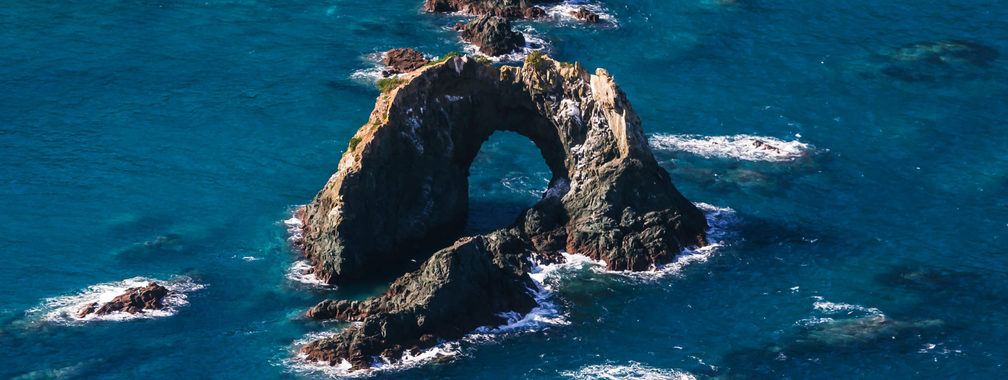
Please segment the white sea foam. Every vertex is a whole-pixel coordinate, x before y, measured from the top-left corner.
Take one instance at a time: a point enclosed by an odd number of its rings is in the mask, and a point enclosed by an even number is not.
[[[778,162],[792,161],[811,153],[812,149],[808,144],[795,140],[787,141],[771,137],[744,135],[718,136],[678,135],[660,134],[651,136],[650,145],[655,149],[669,151],[684,151],[707,158],[731,158],[740,160]]]
[[[695,205],[705,214],[710,228],[707,232],[709,244],[703,247],[688,248],[678,255],[674,261],[648,271],[609,271],[605,269],[606,263],[602,261],[594,261],[580,254],[563,254],[568,261],[572,260],[576,262],[588,262],[593,264],[592,269],[599,272],[622,275],[627,277],[645,280],[658,280],[673,276],[679,276],[685,267],[706,262],[721,248],[727,244],[735,235],[734,227],[739,221],[737,214],[733,209],[714,206],[706,203],[699,202]]]
[[[330,288],[334,287],[318,278],[314,273],[314,271],[309,261],[303,257],[293,262],[287,271],[286,276],[291,281],[314,287]],[[291,218],[283,221],[287,229],[288,235],[288,241],[294,242],[303,238],[303,221],[297,215],[297,211],[301,206],[294,208]]]
[[[515,193],[523,195],[530,195],[534,197],[538,197],[542,195],[546,189],[548,184],[549,173],[536,173],[531,176],[527,174],[519,172],[509,172],[499,181],[502,185]]]
[[[170,316],[176,314],[180,308],[188,305],[187,293],[201,289],[206,286],[196,283],[188,276],[179,276],[167,281],[142,277],[136,277],[119,281],[93,285],[75,294],[49,298],[45,299],[42,304],[27,311],[27,315],[37,315],[43,320],[63,324],[76,324],[99,320],[112,321],[122,321],[136,319],[145,319]],[[164,309],[158,310],[144,310],[140,313],[132,314],[125,312],[116,312],[105,315],[90,314],[81,319],[76,316],[82,308],[92,303],[104,304],[125,293],[128,289],[147,286],[151,282],[156,282],[169,290],[168,294],[163,300]]]
[[[582,7],[589,11],[599,15],[600,24],[607,26],[614,27],[619,26],[616,18],[605,8],[601,5],[597,3],[585,0],[568,0],[556,4],[550,5],[546,4],[542,5],[548,16],[552,18],[562,25],[575,26],[586,25],[585,22],[575,17],[571,12],[576,12]]]
[[[302,259],[293,262],[287,271],[286,278],[294,282],[314,287],[325,288],[335,288],[335,286],[331,285],[320,279],[314,274],[313,268],[307,259]]]
[[[361,60],[369,66],[355,71],[348,76],[353,80],[363,84],[373,85],[379,81],[382,77],[382,72],[388,68],[383,63],[387,53],[385,52],[373,52],[363,56]]]
[[[812,316],[798,321],[795,324],[799,326],[803,326],[807,327],[822,324],[832,323],[838,319],[865,318],[863,317],[876,318],[886,318],[885,314],[880,310],[876,308],[853,304],[833,302],[824,300],[822,296],[813,296],[814,301],[813,306]]]
[[[667,380],[692,380],[697,378],[693,375],[683,371],[651,367],[631,360],[629,363],[620,365],[612,364],[603,364],[586,366],[574,371],[565,371],[561,373],[563,376],[579,380],[612,379]]]

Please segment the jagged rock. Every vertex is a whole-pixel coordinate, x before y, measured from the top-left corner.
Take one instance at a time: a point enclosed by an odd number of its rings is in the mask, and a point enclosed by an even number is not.
[[[506,66],[498,69],[466,57],[452,58],[405,75],[406,83],[379,98],[369,123],[357,132],[333,176],[312,202],[298,210],[303,223],[303,239],[299,242],[320,278],[332,284],[366,278],[410,259],[415,247],[442,247],[461,233],[468,210],[468,169],[483,142],[496,130],[514,131],[531,139],[539,148],[553,175],[543,201],[525,212],[521,227],[538,251],[551,254],[559,248],[604,260],[611,270],[643,270],[670,261],[685,247],[705,244],[706,221],[702,213],[675,189],[667,172],[654,159],[637,117],[622,91],[604,69],[591,74],[578,64],[563,64],[543,56],[532,55],[522,68]]]
[[[335,364],[347,359],[355,369],[367,367],[376,355],[394,361],[405,351],[430,347],[440,339],[456,339],[480,326],[500,323],[502,312],[527,313],[534,305],[528,273],[532,255],[551,261],[563,260],[556,252],[562,249],[604,260],[612,270],[643,270],[670,261],[686,246],[705,245],[706,218],[678,192],[652,155],[638,118],[621,90],[604,69],[591,74],[578,64],[561,63],[544,56],[532,55],[521,68],[506,66],[498,69],[466,57],[453,57],[404,75],[405,83],[380,96],[368,124],[356,133],[335,174],[313,201],[298,211],[303,221],[303,239],[299,242],[321,278],[333,284],[366,277],[406,258],[412,246],[433,246],[459,235],[463,228],[468,206],[468,169],[484,141],[497,130],[514,131],[533,140],[553,175],[543,199],[522,213],[511,226],[486,235],[463,238],[431,255],[417,270],[400,277],[383,295],[362,301],[325,301],[308,310],[308,317],[361,322],[335,336],[310,343],[301,349],[308,359]]]
[[[484,15],[477,18],[464,26],[461,33],[462,39],[476,45],[482,53],[491,56],[497,56],[507,54],[520,49],[525,45],[525,39],[522,33],[513,31],[510,22],[505,18],[496,16]]]
[[[542,8],[535,6],[535,4],[556,2],[556,0],[543,0],[539,1],[531,0],[425,0],[424,9],[429,12],[440,12],[444,13],[461,12],[473,15],[491,15],[513,19],[518,18],[525,18],[532,19],[544,17],[546,13]]]
[[[163,300],[168,294],[168,289],[154,282],[150,282],[146,287],[139,287],[131,288],[122,294],[116,297],[112,300],[100,306],[97,302],[89,304],[82,308],[78,313],[78,318],[83,318],[89,314],[102,315],[106,315],[115,312],[126,312],[132,314],[140,313],[144,310],[159,310],[163,308]]]
[[[312,342],[301,349],[309,360],[326,362],[335,365],[347,359],[355,369],[367,368],[372,362],[373,357],[381,356],[391,361],[397,360],[404,352],[433,347],[440,339],[458,339],[478,327],[503,323],[507,320],[497,314],[505,312],[527,313],[536,305],[529,289],[535,287],[526,271],[527,262],[522,261],[521,254],[533,250],[519,231],[503,230],[486,235],[461,239],[452,246],[439,251],[426,261],[421,268],[398,279],[385,294],[362,301],[324,301],[307,312],[310,318],[361,322],[360,326],[350,328],[333,337]]]
[[[383,64],[391,68],[382,72],[383,76],[387,77],[396,74],[406,73],[417,69],[429,62],[420,51],[409,48],[396,48],[386,52]]]
[[[571,11],[570,14],[575,17],[583,21],[590,23],[595,24],[599,23],[600,19],[599,15],[595,13],[590,11],[584,7],[580,7],[579,11]]]

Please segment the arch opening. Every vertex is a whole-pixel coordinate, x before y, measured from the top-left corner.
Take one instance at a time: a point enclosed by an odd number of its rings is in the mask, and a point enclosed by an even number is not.
[[[469,206],[466,225],[463,231],[464,236],[485,234],[507,226],[513,223],[523,210],[533,205],[542,198],[549,185],[552,173],[542,157],[542,153],[530,139],[517,133],[508,131],[497,131],[482,145],[469,169]]]

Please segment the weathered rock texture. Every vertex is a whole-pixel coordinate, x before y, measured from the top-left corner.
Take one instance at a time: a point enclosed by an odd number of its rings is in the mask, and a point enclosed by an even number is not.
[[[482,15],[461,28],[461,38],[477,46],[482,53],[491,56],[497,56],[507,54],[520,49],[525,45],[525,39],[522,33],[513,31],[510,22],[505,18],[496,16]]]
[[[512,19],[517,18],[521,18],[534,19],[544,17],[546,14],[544,10],[536,5],[537,4],[557,2],[558,0],[444,0],[425,0],[424,9],[429,12],[461,12],[474,15],[493,15]]]
[[[150,282],[146,287],[141,287],[131,288],[121,295],[106,303],[100,305],[96,302],[87,305],[78,312],[78,318],[83,318],[90,314],[101,315],[106,315],[115,312],[126,312],[132,314],[140,313],[144,310],[159,310],[163,308],[163,300],[168,294],[168,289],[154,282]]]
[[[526,313],[535,306],[535,301],[528,291],[535,286],[526,272],[529,262],[521,260],[523,255],[533,251],[525,238],[515,231],[503,230],[483,236],[463,238],[450,247],[438,251],[421,268],[398,279],[384,295],[363,301],[325,301],[309,310],[308,316],[317,319],[332,319],[361,322],[334,337],[313,342],[302,348],[309,360],[338,364],[347,359],[355,369],[367,368],[377,355],[396,361],[405,351],[413,351],[433,346],[441,339],[458,339],[480,326],[501,324],[506,321],[499,313],[507,311]]]
[[[387,77],[396,74],[406,73],[417,69],[429,62],[422,53],[414,49],[406,48],[398,48],[387,51],[383,63],[390,68],[382,72],[383,76]]]
[[[706,221],[702,213],[675,189],[667,172],[658,165],[649,148],[641,126],[626,97],[604,69],[591,75],[578,64],[561,63],[535,54],[521,68],[505,66],[500,69],[478,63],[467,57],[456,57],[408,74],[406,83],[379,98],[369,123],[358,131],[341,160],[338,170],[312,202],[299,210],[304,226],[302,245],[319,277],[331,283],[368,277],[386,265],[403,260],[410,247],[444,244],[459,235],[464,225],[468,206],[468,168],[483,142],[496,130],[514,131],[531,139],[539,148],[553,175],[543,203],[559,204],[533,219],[525,232],[538,243],[537,250],[547,253],[562,249],[605,260],[611,270],[642,270],[669,261],[686,246],[705,244]]]
[[[380,96],[369,123],[358,131],[325,188],[299,212],[304,226],[302,245],[320,277],[333,284],[369,276],[395,263],[407,260],[410,247],[443,245],[460,234],[468,211],[468,169],[483,142],[497,130],[515,131],[534,141],[553,175],[543,199],[520,215],[513,225],[487,235],[463,238],[434,254],[417,270],[398,279],[384,295],[363,301],[326,301],[309,310],[309,317],[362,322],[334,337],[313,342],[302,349],[309,359],[333,363],[348,359],[356,369],[366,367],[375,355],[395,360],[402,351],[433,346],[438,338],[453,339],[477,327],[500,322],[499,312],[528,312],[534,305],[527,270],[532,254],[554,259],[558,250],[581,253],[605,261],[612,270],[644,270],[672,260],[686,246],[705,245],[706,218],[674,188],[667,173],[654,160],[638,119],[622,91],[604,69],[591,74],[581,67],[533,54],[521,68],[505,66],[498,69],[466,57],[454,57],[407,74],[402,85]]]
[[[590,23],[595,24],[599,23],[600,19],[599,15],[595,13],[590,11],[584,7],[580,7],[579,11],[571,11],[570,14],[575,17],[583,21]]]

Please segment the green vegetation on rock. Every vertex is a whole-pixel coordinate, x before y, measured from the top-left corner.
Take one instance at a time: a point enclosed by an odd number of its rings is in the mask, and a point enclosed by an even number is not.
[[[385,78],[381,79],[377,82],[378,88],[382,93],[388,92],[394,89],[407,82],[407,80],[395,77]]]

